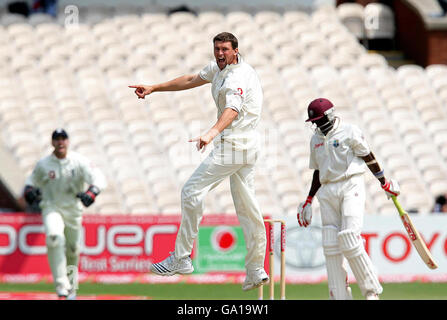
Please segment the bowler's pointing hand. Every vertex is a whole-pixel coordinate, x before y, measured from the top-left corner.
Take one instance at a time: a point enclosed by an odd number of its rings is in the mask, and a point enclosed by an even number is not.
[[[213,140],[208,135],[204,135],[193,139],[190,139],[189,142],[196,142],[196,147],[198,151],[202,150],[202,154],[206,149],[206,146]]]
[[[154,90],[152,86],[138,85],[130,85],[129,88],[136,88],[135,93],[138,97],[140,99],[145,99],[145,96],[151,94]]]
[[[219,133],[219,131],[214,128],[212,128],[204,135],[194,139],[190,139],[189,142],[196,142],[197,151],[202,150],[202,154],[205,151],[206,147]]]

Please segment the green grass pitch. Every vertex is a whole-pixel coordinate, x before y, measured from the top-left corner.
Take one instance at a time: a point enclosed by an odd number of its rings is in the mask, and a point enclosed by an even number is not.
[[[137,283],[127,284],[115,284],[81,283],[78,292],[79,295],[120,295],[143,296],[156,300],[257,300],[257,290],[246,292],[242,291],[240,284],[187,284],[183,283],[175,284],[141,284]],[[383,283],[384,293],[379,297],[383,300],[443,300],[447,299],[447,283],[427,283],[416,282],[412,283]],[[328,300],[327,283],[321,283],[319,284],[288,284],[286,290],[286,298],[289,300]],[[48,283],[26,284],[10,284],[2,283],[0,286],[0,292],[54,292],[53,285]],[[353,293],[354,299],[359,300],[363,299],[356,284],[351,285]],[[276,299],[279,299],[279,284],[275,288]],[[268,287],[264,288],[264,299],[268,299]]]

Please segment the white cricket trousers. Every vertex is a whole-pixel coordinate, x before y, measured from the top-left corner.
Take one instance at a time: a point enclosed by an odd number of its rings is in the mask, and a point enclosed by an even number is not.
[[[322,185],[317,193],[317,197],[320,203],[320,207],[323,230],[322,238],[328,276],[328,281],[330,296],[334,299],[351,299],[350,292],[347,288],[347,271],[345,257],[348,262],[355,277],[361,291],[364,296],[370,292],[378,294],[382,293],[382,288],[380,284],[374,267],[364,247],[361,235],[361,230],[363,226],[363,220],[365,204],[365,187],[363,175],[359,174],[338,182],[330,183]]]
[[[359,174],[338,182],[323,184],[318,191],[317,195],[320,205],[321,217],[323,226],[334,226],[340,231],[348,229],[360,232],[363,226],[363,220],[365,205],[365,195],[364,176]]]
[[[61,213],[61,210],[54,208],[45,208],[42,213],[44,226],[46,237],[47,255],[55,286],[62,285],[66,288],[70,288],[71,285],[67,273],[77,272],[80,250],[81,222],[81,216],[77,212],[72,214],[66,213]]]
[[[243,230],[247,251],[245,266],[248,271],[264,267],[264,263],[266,248],[266,232],[262,214],[258,203],[255,197],[254,180],[255,169],[254,165],[257,155],[257,151],[234,151],[226,144],[222,143],[217,146],[199,166],[185,184],[181,193],[181,200],[182,218],[175,244],[175,255],[178,259],[186,257],[191,254],[203,215],[204,201],[206,194],[226,178],[230,176],[230,186],[232,196],[239,222]]]

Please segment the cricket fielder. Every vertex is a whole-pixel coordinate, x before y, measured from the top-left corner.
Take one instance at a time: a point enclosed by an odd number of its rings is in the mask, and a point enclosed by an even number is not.
[[[207,133],[189,142],[195,142],[198,150],[203,150],[213,139],[215,148],[194,172],[182,188],[181,197],[182,219],[177,235],[174,252],[166,259],[151,266],[152,272],[161,275],[188,274],[194,271],[190,257],[203,214],[203,203],[205,195],[226,178],[230,177],[230,187],[237,215],[244,234],[247,250],[245,262],[246,276],[242,289],[247,290],[253,289],[267,282],[269,278],[264,269],[264,263],[266,247],[266,233],[262,214],[255,196],[254,183],[255,163],[259,149],[259,138],[256,129],[261,115],[263,96],[261,85],[257,75],[253,68],[244,62],[238,51],[238,41],[232,33],[223,32],[213,38],[215,61],[211,62],[197,74],[183,76],[167,82],[150,86],[139,85],[131,86],[140,99],[155,91],[175,91],[188,89],[211,83],[211,92],[217,107],[217,122]]]
[[[365,163],[380,183],[388,198],[392,195],[396,196],[400,194],[399,186],[396,181],[386,179],[384,173],[370,149],[361,131],[357,126],[341,122],[339,118],[335,117],[333,104],[329,100],[320,97],[308,105],[308,121],[316,126],[315,132],[310,141],[310,157],[309,166],[314,172],[310,190],[306,201],[299,205],[297,217],[300,226],[306,227],[311,223],[312,213],[311,205],[313,197],[317,195],[320,205],[322,224],[322,241],[327,271],[330,299],[352,299],[351,291],[347,282],[346,259],[349,264],[363,295],[369,300],[377,300],[382,289],[372,263],[364,248],[361,236],[365,203],[365,187],[363,177],[365,170]]]
[[[80,241],[82,217],[82,203],[86,208],[94,202],[96,197],[106,186],[105,178],[98,168],[93,168],[87,159],[79,154],[72,151],[68,152],[69,140],[67,132],[62,129],[56,129],[52,134],[52,145],[54,149],[52,154],[39,160],[25,184],[24,197],[29,204],[38,202],[41,209],[46,238],[47,255],[57,294],[61,298],[75,299],[77,283],[70,283],[77,279],[77,270],[80,251]],[[85,191],[85,184],[89,186]]]

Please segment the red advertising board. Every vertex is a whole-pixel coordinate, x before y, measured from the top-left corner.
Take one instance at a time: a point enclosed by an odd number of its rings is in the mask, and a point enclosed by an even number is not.
[[[224,253],[229,253],[228,249],[240,247],[233,241],[242,241],[236,215],[205,215],[202,221],[198,239],[192,255],[196,270],[192,276],[162,277],[149,273],[150,264],[166,258],[173,251],[177,232],[181,219],[179,215],[85,215],[83,222],[79,268],[79,280],[97,282],[131,282],[156,283],[179,282],[202,283],[240,283],[244,281],[245,275],[242,264],[231,260],[232,266],[237,269],[216,270],[219,260],[219,249]],[[414,221],[439,266],[436,270],[428,269],[412,246],[398,217],[394,216],[365,216],[363,234],[365,247],[379,273],[380,280],[385,282],[402,281],[429,281],[446,282],[447,244],[447,215],[414,216]],[[0,214],[0,282],[26,282],[51,281],[51,275],[46,255],[45,238],[40,215],[17,214]],[[288,283],[312,283],[326,281],[326,271],[321,243],[321,227],[317,220],[309,228],[298,228],[296,218],[291,217],[286,219],[286,279]],[[280,256],[279,246],[280,242],[279,228],[275,228],[275,276],[279,278]],[[235,250],[233,258],[244,258],[242,251]],[[236,226],[228,229],[224,226]]]
[[[79,281],[85,280],[113,282],[146,281],[158,281],[152,276],[148,275],[150,264],[155,261],[159,261],[167,257],[174,247],[177,232],[182,218],[178,215],[84,215],[81,237],[81,254],[79,262]],[[41,216],[37,214],[30,214],[17,213],[0,215],[0,281],[11,282],[30,282],[48,280],[52,277],[46,255],[45,236]],[[210,215],[203,218],[202,225],[238,225],[237,216],[222,215]],[[191,255],[194,259],[195,249]],[[175,276],[172,281],[177,281]]]

